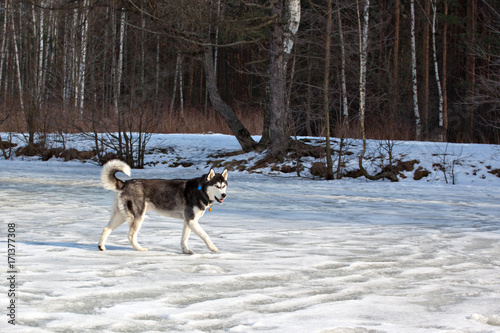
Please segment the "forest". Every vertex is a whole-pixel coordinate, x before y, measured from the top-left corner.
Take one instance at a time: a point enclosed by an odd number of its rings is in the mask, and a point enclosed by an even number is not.
[[[355,0],[247,0],[163,0],[0,0],[0,133],[25,133],[28,145],[33,146],[47,133],[95,133],[97,151],[111,144],[121,151],[144,150],[150,133],[233,133],[245,151],[267,148],[275,152],[286,150],[294,136],[326,136],[396,140],[426,140],[454,142],[500,143],[500,1],[494,0]],[[259,143],[255,142],[251,135],[263,135]]]

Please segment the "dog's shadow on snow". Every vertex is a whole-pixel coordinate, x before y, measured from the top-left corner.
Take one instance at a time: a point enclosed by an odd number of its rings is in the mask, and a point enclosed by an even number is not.
[[[83,249],[81,250],[94,251],[101,252],[96,244],[85,244],[73,242],[50,242],[28,241],[20,241],[16,243],[19,243],[28,245],[41,246],[48,246],[64,248]],[[109,250],[136,251],[129,247],[108,245],[107,244],[106,249]]]

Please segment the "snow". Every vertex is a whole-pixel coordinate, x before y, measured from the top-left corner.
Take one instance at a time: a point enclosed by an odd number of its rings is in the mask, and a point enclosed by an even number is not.
[[[12,160],[0,160],[0,218],[3,236],[8,223],[16,223],[16,326],[8,325],[7,309],[0,321],[0,330],[14,332],[304,332],[358,333],[379,332],[500,332],[500,179],[487,171],[499,167],[496,147],[485,145],[448,145],[422,142],[398,144],[398,153],[417,160],[432,173],[428,178],[415,182],[410,175],[398,183],[383,181],[371,182],[361,178],[323,181],[276,173],[266,168],[255,173],[229,172],[228,198],[199,221],[221,252],[213,254],[195,234],[189,239],[194,256],[182,255],[180,244],[182,222],[150,213],[139,234],[139,241],[150,250],[146,253],[134,251],[127,238],[127,226],[120,227],[109,236],[106,252],[99,252],[97,243],[109,217],[114,193],[103,189],[99,183],[100,167],[92,163],[17,157]],[[132,170],[132,176],[139,178],[196,178],[209,169],[207,155],[238,150],[237,141],[228,135],[154,135],[150,147],[171,147],[147,156],[149,162],[159,162],[143,170]],[[456,170],[457,186],[445,183],[442,172],[431,168],[439,152],[461,157]],[[2,309],[8,307],[7,261],[4,257],[0,302]],[[167,167],[171,160],[191,160],[193,167]],[[75,137],[66,143],[82,150],[86,142]],[[6,254],[7,235],[0,242]],[[230,158],[256,157],[251,153]]]

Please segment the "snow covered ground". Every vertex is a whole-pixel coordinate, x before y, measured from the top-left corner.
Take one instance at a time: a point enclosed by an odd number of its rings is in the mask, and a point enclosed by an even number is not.
[[[500,167],[496,147],[483,145],[443,145],[432,143],[399,143],[397,150],[409,158],[417,158],[432,174],[426,179],[414,181],[410,176],[398,183],[347,178],[328,182],[275,174],[267,169],[261,174],[230,172],[227,200],[201,219],[201,223],[221,252],[213,255],[194,234],[189,241],[196,255],[181,255],[180,240],[183,222],[149,213],[138,238],[149,252],[135,252],[127,240],[127,226],[120,227],[109,237],[106,252],[99,252],[97,245],[102,229],[107,223],[114,194],[101,188],[99,182],[100,168],[92,163],[30,160],[20,157],[10,161],[0,160],[0,218],[2,229],[0,243],[3,255],[0,303],[3,313],[0,328],[2,332],[322,332],[349,333],[386,332],[500,332],[500,179],[487,171]],[[173,148],[147,156],[150,161],[159,163],[143,170],[131,170],[134,178],[196,178],[208,170],[206,155],[239,149],[234,137],[219,135],[157,135],[149,146]],[[15,222],[16,256],[16,326],[8,325],[7,225]],[[441,171],[432,171],[440,152],[451,151],[462,161],[456,167],[457,185],[445,184]],[[170,168],[161,161],[192,160],[193,167]]]

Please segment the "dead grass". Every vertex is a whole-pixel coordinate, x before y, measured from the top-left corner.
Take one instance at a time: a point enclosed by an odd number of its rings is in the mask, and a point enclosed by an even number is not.
[[[224,118],[214,110],[209,107],[206,111],[202,108],[186,107],[182,117],[179,109],[172,112],[168,110],[141,109],[129,111],[125,116],[127,130],[139,131],[140,125],[145,130],[157,133],[212,133],[232,134]],[[45,106],[39,113],[36,120],[36,133],[55,133],[59,132],[72,133],[83,131],[93,131],[92,119],[96,120],[97,130],[113,132],[118,131],[117,118],[114,111],[110,108],[100,110],[93,115],[90,110],[85,110],[82,118],[79,112],[64,110],[59,107]],[[262,134],[263,118],[263,110],[256,108],[246,108],[244,109],[235,109],[236,114],[252,135],[258,135]],[[27,131],[26,121],[23,115],[19,110],[11,113],[7,120],[1,125],[0,132],[16,132],[21,133]]]

